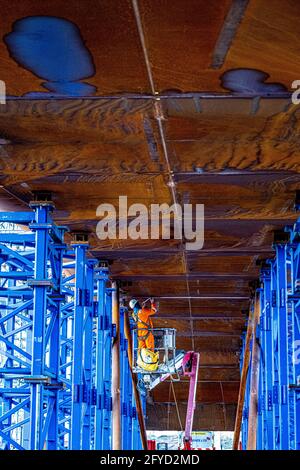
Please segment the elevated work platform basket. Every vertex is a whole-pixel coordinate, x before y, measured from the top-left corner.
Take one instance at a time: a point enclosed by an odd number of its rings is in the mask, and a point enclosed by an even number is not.
[[[133,372],[141,374],[149,374],[149,371],[145,370],[137,364],[138,356],[140,348],[139,347],[139,339],[140,335],[153,334],[154,338],[154,352],[158,354],[158,360],[159,364],[157,369],[155,371],[151,371],[151,374],[157,374],[159,375],[167,373],[172,374],[176,374],[176,329],[170,328],[153,328],[151,329],[135,328],[132,330],[133,338]]]

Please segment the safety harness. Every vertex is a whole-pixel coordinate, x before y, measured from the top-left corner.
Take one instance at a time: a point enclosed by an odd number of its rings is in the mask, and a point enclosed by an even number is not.
[[[133,316],[136,323],[140,323],[145,326],[145,330],[146,330],[145,334],[139,334],[138,332],[138,339],[144,341],[149,337],[150,333],[149,328],[151,328],[151,324],[146,322],[145,322],[139,318],[139,315],[140,309],[139,312]],[[138,328],[137,330],[139,333],[139,330],[144,330],[144,328]]]

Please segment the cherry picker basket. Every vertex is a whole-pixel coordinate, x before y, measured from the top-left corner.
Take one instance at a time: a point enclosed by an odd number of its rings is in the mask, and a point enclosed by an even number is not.
[[[154,353],[158,354],[158,368],[150,373],[152,374],[157,374],[161,375],[166,373],[175,374],[177,373],[175,364],[176,354],[176,329],[170,328],[151,328],[153,329],[136,328],[132,329],[133,339],[133,372],[136,373],[149,375],[149,371],[144,369],[138,365],[138,356],[140,353],[140,349],[138,343],[139,336],[143,336],[146,333],[152,333],[154,337]]]

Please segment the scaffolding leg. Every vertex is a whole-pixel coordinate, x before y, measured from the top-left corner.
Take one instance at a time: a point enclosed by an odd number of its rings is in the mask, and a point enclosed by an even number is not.
[[[82,449],[87,450],[92,449],[92,442],[94,437],[92,431],[92,415],[94,411],[94,404],[95,406],[92,370],[94,363],[95,345],[93,331],[93,326],[94,308],[93,304],[94,290],[94,266],[95,262],[93,260],[89,260],[86,264],[85,273],[85,278],[86,286],[85,293],[86,297],[85,301],[86,305],[84,323],[85,323],[84,330],[84,353],[83,364],[84,384],[85,402],[83,419],[82,442]]]
[[[117,282],[113,282],[112,289],[112,320],[116,327],[116,333],[113,341],[112,352],[112,450],[121,450],[122,425],[121,414],[120,377],[121,364],[120,363],[120,323],[119,300],[119,291]]]
[[[86,254],[87,244],[79,244],[75,246],[75,295],[74,318],[73,362],[72,375],[73,384],[72,407],[72,414],[71,421],[72,425],[71,432],[71,450],[80,450],[82,441],[82,419],[84,392],[83,361],[83,339],[84,331],[85,295],[85,276]]]

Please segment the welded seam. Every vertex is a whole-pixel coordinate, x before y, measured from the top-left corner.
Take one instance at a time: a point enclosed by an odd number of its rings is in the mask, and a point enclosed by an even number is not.
[[[230,8],[223,25],[215,46],[212,59],[211,68],[218,69],[222,67],[237,32],[239,26],[242,20],[249,2],[249,0],[233,0]]]

